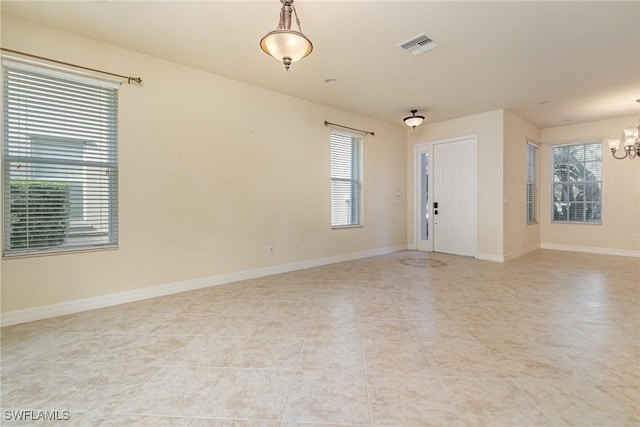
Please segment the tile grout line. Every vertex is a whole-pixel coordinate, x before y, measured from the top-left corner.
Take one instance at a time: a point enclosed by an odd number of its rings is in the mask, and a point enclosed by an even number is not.
[[[289,382],[289,386],[281,414],[279,419],[280,423],[285,422],[284,419],[289,402],[289,398],[298,372],[302,372],[299,369],[301,358],[307,338],[307,335],[311,317],[311,313],[310,313],[306,320],[305,333],[305,337],[301,339],[303,340],[298,353],[298,358],[295,369],[293,371]]]
[[[371,393],[369,385],[369,377],[366,365],[366,359],[364,349],[360,323],[360,316],[356,312],[356,320],[358,327],[358,341],[360,349],[362,360],[362,365],[365,384],[367,396],[367,401],[369,412],[369,424],[373,426],[374,425],[373,414],[373,410],[371,398]]]

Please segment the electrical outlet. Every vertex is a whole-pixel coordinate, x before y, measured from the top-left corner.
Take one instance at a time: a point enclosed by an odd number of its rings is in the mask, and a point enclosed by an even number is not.
[[[298,251],[299,249],[299,243],[293,243],[292,248],[293,251]]]
[[[272,245],[267,245],[266,249],[266,253],[269,254],[273,254],[274,249]]]
[[[631,236],[631,240],[633,241],[637,241],[638,239],[638,234],[634,233]]]

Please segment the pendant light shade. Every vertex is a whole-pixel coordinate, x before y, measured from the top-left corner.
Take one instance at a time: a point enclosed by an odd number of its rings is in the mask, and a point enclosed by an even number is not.
[[[408,116],[403,119],[406,125],[413,128],[414,130],[417,126],[421,125],[425,118],[425,117],[420,115],[416,115],[417,111],[418,110],[411,110],[412,116]]]
[[[260,44],[263,51],[283,63],[288,71],[292,62],[295,62],[310,54],[312,50],[312,44],[302,33],[291,30],[274,30],[263,37]]]
[[[266,34],[260,41],[260,46],[263,51],[277,60],[282,62],[287,71],[291,64],[301,59],[310,54],[313,48],[311,41],[302,33],[299,20],[292,0],[281,0],[282,4],[280,15],[280,21],[277,29]],[[300,31],[291,30],[291,16],[292,10],[295,15],[297,24]]]

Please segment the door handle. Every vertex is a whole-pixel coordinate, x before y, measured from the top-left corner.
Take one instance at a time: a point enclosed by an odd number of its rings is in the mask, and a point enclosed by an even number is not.
[[[438,210],[436,210],[438,209],[434,210],[434,215],[438,215]]]
[[[434,202],[433,205],[434,209],[437,209],[438,207],[438,202]]]

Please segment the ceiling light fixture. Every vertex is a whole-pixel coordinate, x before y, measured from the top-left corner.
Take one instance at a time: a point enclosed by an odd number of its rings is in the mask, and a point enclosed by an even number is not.
[[[621,159],[628,158],[633,159],[637,157],[640,158],[640,119],[639,121],[639,125],[635,128],[624,129],[624,143],[623,148],[625,152],[623,156],[616,156],[616,151],[620,148],[621,140],[617,138],[608,139],[608,145],[611,150],[613,157],[617,159]]]
[[[413,109],[415,110],[411,110],[412,116],[408,116],[403,119],[406,125],[413,128],[414,130],[417,126],[421,125],[425,118],[425,117],[420,115],[416,115],[416,114],[418,110]]]
[[[294,5],[293,4],[294,0],[281,0],[282,6],[280,13],[280,18],[278,26],[276,30],[270,32],[263,37],[260,42],[261,49],[266,53],[284,64],[287,72],[291,64],[305,57],[311,53],[313,46],[311,42],[302,32],[299,19]],[[291,30],[291,18],[292,10],[295,16],[299,31]]]

